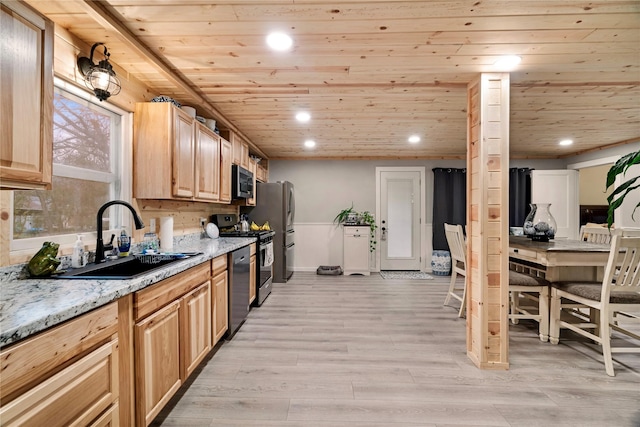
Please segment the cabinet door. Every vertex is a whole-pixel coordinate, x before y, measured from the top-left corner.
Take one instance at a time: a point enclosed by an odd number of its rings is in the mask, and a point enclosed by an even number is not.
[[[345,226],[343,238],[344,250],[344,274],[360,274],[369,275],[369,227],[364,226],[360,227]]]
[[[231,158],[232,152],[231,143],[221,138],[221,158],[220,181],[220,202],[231,203]]]
[[[240,165],[246,169],[250,169],[249,160],[249,148],[247,143],[242,142],[241,145],[241,150]]]
[[[249,306],[255,300],[256,296],[256,258],[255,254],[250,257],[250,285],[249,302]]]
[[[209,201],[218,201],[220,194],[220,141],[218,136],[200,123],[196,123],[195,133],[196,131],[196,176],[195,180],[196,188],[196,192],[195,197]]]
[[[182,360],[182,380],[184,381],[193,371],[209,352],[211,348],[211,303],[210,282],[208,281],[184,296],[181,302],[181,338]]]
[[[7,189],[41,189],[50,188],[52,176],[53,104],[53,43],[54,27],[52,22],[38,14],[25,4],[18,2],[2,2],[0,10],[0,26],[2,33],[0,40],[0,105],[2,105],[2,122],[0,136],[0,188]]]
[[[176,301],[151,315],[144,320],[136,324],[134,337],[135,343],[136,400],[136,424],[140,426],[147,426],[161,410],[181,385],[180,372],[180,352],[179,313],[180,301]]]
[[[228,329],[228,287],[227,270],[218,274],[213,279],[215,312],[214,321],[214,338],[213,340],[214,344],[219,341]]]
[[[118,341],[115,339],[90,353],[42,383],[24,393],[19,397],[7,403],[3,403],[0,414],[3,426],[49,426],[88,425],[118,400]]]
[[[174,141],[173,154],[172,179],[173,195],[177,197],[194,197],[195,165],[194,166],[195,155],[194,126],[192,117],[180,110],[174,108]]]
[[[532,188],[531,203],[551,203],[550,210],[557,224],[556,238],[564,237],[570,239],[577,239],[579,231],[579,182],[578,171],[574,170],[534,170],[532,173]]]

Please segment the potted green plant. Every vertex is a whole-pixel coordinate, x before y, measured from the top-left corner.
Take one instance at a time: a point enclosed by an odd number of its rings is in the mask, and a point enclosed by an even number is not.
[[[375,231],[377,227],[374,216],[369,211],[365,211],[361,213],[355,210],[352,203],[351,207],[341,210],[336,216],[333,221],[337,226],[346,224],[351,225],[367,225],[370,229],[370,252],[375,251],[377,242],[375,236]]]
[[[621,206],[626,196],[632,191],[640,187],[640,182],[636,184],[640,177],[632,177],[616,188],[607,198],[608,206],[607,224],[610,230],[614,220],[614,211]],[[640,163],[640,151],[636,151],[628,154],[619,159],[609,170],[607,174],[606,187],[607,191],[614,184],[617,176],[621,174],[625,174],[629,167]],[[640,202],[634,208],[632,215],[632,220],[636,210],[640,207]]]

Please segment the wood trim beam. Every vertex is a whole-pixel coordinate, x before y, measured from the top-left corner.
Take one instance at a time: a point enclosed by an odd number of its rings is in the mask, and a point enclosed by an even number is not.
[[[155,53],[137,38],[133,32],[126,27],[118,17],[119,15],[114,9],[104,2],[92,0],[81,0],[80,4],[88,15],[107,30],[113,31],[118,38],[129,46],[145,60],[152,65],[170,82],[189,96],[203,109],[209,114],[215,116],[217,121],[240,136],[249,143],[253,150],[264,158],[269,157],[261,150],[214,106],[203,96],[201,92],[192,85],[190,81],[179,72],[173,68],[162,58]]]
[[[610,149],[611,148],[632,143],[640,142],[640,136],[633,138],[606,145],[607,146],[597,147],[580,151],[565,155],[559,156],[557,158],[566,158],[576,156],[582,154]]]

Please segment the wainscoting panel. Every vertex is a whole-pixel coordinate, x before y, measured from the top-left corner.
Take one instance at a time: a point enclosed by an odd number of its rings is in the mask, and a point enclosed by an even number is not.
[[[337,227],[332,223],[294,223],[295,235],[295,260],[294,271],[316,271],[317,267],[321,265],[332,266],[338,265],[343,266],[343,232],[342,227]],[[426,234],[426,247],[422,249],[422,255],[423,259],[422,266],[423,271],[431,272],[432,234],[432,224],[424,224],[424,231]],[[371,255],[370,262],[370,267],[371,271],[380,271],[375,264],[375,257]]]

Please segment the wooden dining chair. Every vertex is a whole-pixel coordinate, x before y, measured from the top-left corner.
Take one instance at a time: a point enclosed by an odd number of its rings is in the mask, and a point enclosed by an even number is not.
[[[640,237],[626,237],[619,235],[613,235],[609,256],[602,282],[553,282],[551,287],[550,340],[553,344],[559,343],[560,329],[567,328],[601,345],[606,373],[610,376],[615,376],[611,353],[640,353],[640,333],[622,325],[622,320],[619,316],[614,320],[614,314],[618,312],[640,312]],[[622,335],[626,339],[619,345],[611,346],[612,330]],[[624,319],[625,322],[638,323],[638,317]],[[587,313],[583,308],[589,309]]]
[[[595,243],[609,244],[610,243],[613,232],[606,227],[594,226],[582,226],[580,230],[580,240],[583,241]]]
[[[462,226],[460,225],[453,225],[445,223],[445,235],[450,249],[452,270],[451,271],[451,279],[448,292],[444,302],[445,307],[449,302],[453,298],[460,301],[460,305],[458,317],[464,317],[465,313],[466,305],[467,268],[466,259],[466,244]],[[464,281],[462,287],[457,286],[457,275],[464,277]]]
[[[547,342],[549,338],[549,282],[543,278],[530,274],[509,270],[510,313],[509,318],[513,324],[517,324],[520,319],[528,319],[533,320],[539,323],[539,336],[541,341]]]

